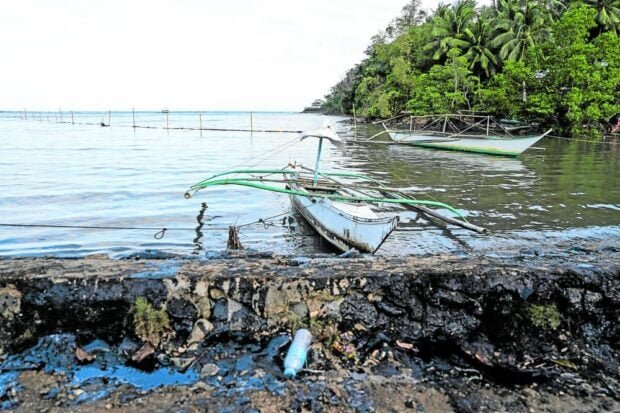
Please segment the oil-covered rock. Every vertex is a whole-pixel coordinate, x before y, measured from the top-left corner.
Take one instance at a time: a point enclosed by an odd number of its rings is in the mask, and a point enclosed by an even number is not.
[[[606,409],[618,408],[619,254],[612,252],[580,258],[578,264],[567,258],[537,258],[496,261],[455,257],[400,258],[396,259],[256,257],[241,254],[208,261],[174,261],[175,271],[149,276],[158,263],[146,261],[114,261],[106,259],[60,260],[49,259],[0,261],[0,350],[0,402],[5,407],[85,406],[126,407],[154,402],[163,408],[187,407],[240,410],[261,406],[270,410],[371,410],[478,411],[482,409],[519,411],[560,409],[569,402]],[[306,368],[295,381],[284,380],[282,363],[291,334],[298,328],[309,328],[314,338]],[[130,373],[155,385],[150,387],[124,379]],[[149,363],[138,362],[143,355]]]

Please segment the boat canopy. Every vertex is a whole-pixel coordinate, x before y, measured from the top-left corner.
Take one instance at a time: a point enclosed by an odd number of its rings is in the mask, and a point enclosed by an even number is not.
[[[300,141],[302,141],[307,138],[311,138],[328,139],[331,143],[342,151],[346,150],[345,149],[345,142],[330,126],[326,126],[325,128],[303,132]]]

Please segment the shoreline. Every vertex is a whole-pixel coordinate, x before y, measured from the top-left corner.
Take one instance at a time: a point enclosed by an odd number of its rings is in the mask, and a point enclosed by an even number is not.
[[[582,411],[619,409],[618,328],[620,253],[611,251],[565,257],[537,257],[505,259],[467,258],[457,256],[332,258],[284,256],[231,252],[223,258],[206,261],[179,259],[151,260],[147,259],[113,260],[99,255],[80,259],[29,258],[0,260],[0,401],[0,406],[16,410],[69,408],[87,411],[107,408],[137,410],[147,406],[159,411],[173,408],[231,410],[258,409],[262,411],[307,410],[381,411],[417,409],[428,411],[477,411],[482,409],[520,411],[558,411],[570,407]],[[136,298],[143,297],[156,309],[165,309],[170,325],[152,340],[159,341],[148,365],[130,361],[143,341],[136,328]],[[306,369],[294,380],[285,380],[281,366],[292,332],[301,327],[309,328],[315,337]],[[177,375],[183,385],[145,388],[130,382],[148,369],[152,377]],[[104,376],[76,384],[77,376],[102,370]],[[113,375],[125,368],[134,369],[129,382]],[[89,357],[79,360],[77,348],[88,349]],[[135,343],[130,355],[122,350],[126,342]]]

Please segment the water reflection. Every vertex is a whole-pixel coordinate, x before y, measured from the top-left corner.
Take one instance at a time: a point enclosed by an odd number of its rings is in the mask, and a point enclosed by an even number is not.
[[[528,169],[519,158],[486,155],[484,154],[474,154],[463,152],[443,151],[426,148],[421,148],[412,146],[395,144],[393,145],[387,145],[387,150],[392,158],[407,160],[423,159],[431,164],[444,165],[451,165],[455,168],[481,170],[487,172],[518,173],[527,173]]]
[[[198,255],[204,249],[201,240],[204,234],[203,235],[202,229],[204,225],[203,219],[206,211],[208,207],[206,202],[203,202],[196,218],[198,224],[195,230],[196,236],[192,241],[196,247],[192,253]],[[214,219],[211,218],[206,220],[208,221]]]

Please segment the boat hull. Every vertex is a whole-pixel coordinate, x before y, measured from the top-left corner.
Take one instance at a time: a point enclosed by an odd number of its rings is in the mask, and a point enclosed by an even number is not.
[[[510,156],[516,157],[547,135],[550,131],[541,135],[510,138],[503,138],[490,136],[483,138],[455,136],[440,136],[420,134],[419,132],[411,131],[388,131],[390,138],[395,142],[430,148],[497,155]]]
[[[398,224],[398,217],[379,217],[365,204],[357,204],[345,203],[322,198],[316,198],[294,195],[290,195],[291,203],[298,213],[327,241],[343,252],[355,248],[361,252],[367,252],[372,253],[376,252]],[[296,190],[303,190],[298,187],[292,186]]]

